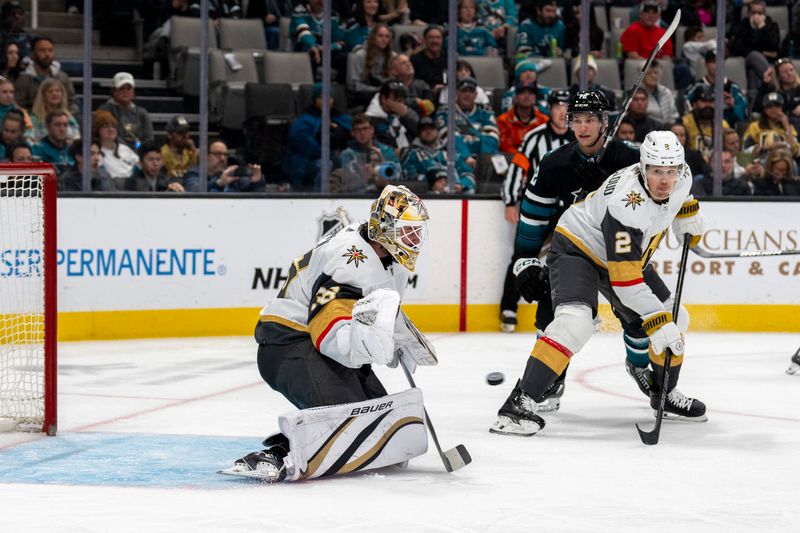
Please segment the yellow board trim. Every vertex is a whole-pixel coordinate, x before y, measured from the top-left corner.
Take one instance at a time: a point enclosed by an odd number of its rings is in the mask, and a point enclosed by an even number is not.
[[[91,312],[60,312],[58,316],[58,340],[63,341],[102,340],[145,338],[223,336],[251,336],[258,321],[260,308],[204,308],[199,309],[99,311]],[[765,332],[800,332],[800,305],[693,305],[686,305],[692,317],[690,331]],[[459,327],[459,306],[455,304],[429,305],[406,305],[402,308],[422,332],[457,332]],[[500,330],[499,304],[471,304],[467,310],[467,332],[495,332]],[[536,304],[520,304],[518,311],[518,332],[533,332]],[[608,304],[602,304],[598,310],[603,321],[602,328],[609,331],[622,331]]]

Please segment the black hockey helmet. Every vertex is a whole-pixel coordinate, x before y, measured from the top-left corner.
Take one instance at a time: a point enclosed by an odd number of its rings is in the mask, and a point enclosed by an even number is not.
[[[548,93],[547,98],[548,105],[552,106],[556,104],[570,104],[571,98],[570,93],[568,89],[553,89]]]
[[[599,91],[578,91],[570,102],[568,111],[571,115],[577,113],[593,113],[604,117],[612,108],[604,94]]]

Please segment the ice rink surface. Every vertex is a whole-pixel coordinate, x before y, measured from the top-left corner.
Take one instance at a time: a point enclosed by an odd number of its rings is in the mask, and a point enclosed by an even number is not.
[[[624,370],[621,334],[599,334],[573,359],[560,412],[545,416],[548,426],[532,439],[489,434],[496,411],[521,373],[533,343],[532,334],[431,334],[439,352],[440,366],[418,370],[415,376],[444,449],[464,443],[474,463],[454,473],[446,474],[432,443],[427,454],[412,461],[407,470],[391,469],[292,484],[270,485],[214,474],[235,459],[258,448],[260,440],[277,428],[277,416],[292,407],[260,380],[255,363],[255,342],[249,338],[169,339],[134,341],[64,343],[60,345],[59,436],[51,438],[27,434],[0,434],[0,532],[307,532],[395,532],[684,531],[800,531],[800,377],[784,374],[800,341],[799,334],[689,334],[679,389],[709,405],[709,422],[702,424],[664,422],[659,445],[648,448],[639,441],[634,422],[653,428],[652,410]],[[400,369],[378,368],[377,372],[391,393],[408,387]],[[506,373],[503,385],[488,387],[484,377],[491,371]]]

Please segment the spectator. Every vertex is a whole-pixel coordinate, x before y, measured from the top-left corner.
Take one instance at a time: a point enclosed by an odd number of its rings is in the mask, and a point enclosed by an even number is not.
[[[379,20],[384,23],[389,25],[398,24],[405,24],[409,22],[410,18],[410,9],[407,0],[381,0],[384,13],[379,16]]]
[[[284,171],[290,178],[293,191],[320,190],[321,147],[321,135],[322,83],[316,83],[313,87],[312,95],[314,102],[305,113],[299,116],[290,126],[289,141],[283,167]],[[339,112],[333,107],[332,97],[328,104],[331,109],[331,156],[336,149],[344,148],[350,137],[352,122],[350,116]]]
[[[126,72],[118,72],[112,79],[111,97],[98,109],[109,111],[117,121],[118,139],[132,149],[136,149],[143,142],[153,140],[153,126],[149,115],[146,109],[134,103],[135,93],[135,82],[133,76]]]
[[[703,84],[697,84],[690,93],[691,110],[682,117],[682,122],[686,129],[686,147],[699,151],[706,161],[710,160],[711,153],[713,146],[713,135],[714,125],[713,121],[715,104],[713,91],[713,87]],[[730,128],[727,121],[723,119],[722,128]]]
[[[778,58],[780,47],[778,26],[766,13],[766,7],[763,0],[750,0],[747,17],[735,24],[727,36],[730,43],[730,54],[734,56],[745,56],[749,88],[757,88],[765,78],[765,73],[771,67],[770,63]]]
[[[14,97],[14,85],[12,81],[6,78],[0,78],[0,121],[1,123],[3,118],[9,111],[15,111],[23,117],[26,129],[32,127],[31,120],[27,112],[16,104]]]
[[[181,178],[174,177],[170,178],[164,174],[164,168],[159,145],[151,141],[145,141],[138,150],[139,164],[124,182],[124,190],[142,192],[162,192],[166,191],[177,192],[185,192]]]
[[[21,114],[15,111],[9,111],[4,117],[2,121],[2,131],[0,135],[0,159],[5,159],[10,158],[10,147],[22,143],[26,142],[23,136],[24,128],[24,120]]]
[[[189,168],[196,166],[198,162],[199,153],[190,135],[190,125],[186,118],[180,115],[171,118],[166,127],[166,134],[167,142],[161,147],[161,158],[164,165],[164,171],[167,177],[174,178],[181,178]]]
[[[11,81],[12,83],[15,82],[22,70],[22,63],[20,55],[19,47],[16,43],[12,42],[4,45],[2,55],[0,55],[0,75]]]
[[[397,45],[397,53],[404,54],[410,57],[415,54],[420,52],[424,49],[424,45],[420,35],[413,31],[405,31],[399,35]]]
[[[632,143],[636,143],[636,134],[635,125],[633,121],[627,116],[623,116],[620,121],[616,136],[618,139],[627,141]]]
[[[359,106],[367,104],[379,90],[381,85],[389,79],[389,67],[394,54],[392,50],[392,33],[385,24],[376,24],[370,34],[366,45],[355,52],[349,62],[351,67],[348,72],[348,88],[351,93],[353,104]]]
[[[754,154],[759,155],[764,151],[769,152],[782,149],[790,151],[794,158],[800,156],[800,143],[797,139],[797,130],[792,126],[784,109],[784,101],[783,96],[776,92],[772,92],[765,95],[762,102],[762,116],[756,121],[751,122],[743,135],[743,143],[745,150],[754,146]]]
[[[79,111],[73,85],[68,75],[62,70],[59,62],[55,60],[55,47],[53,42],[49,37],[39,36],[31,40],[31,61],[20,74],[15,83],[17,103],[24,108],[31,108],[40,86],[44,80],[54,78],[61,82],[64,89],[68,104],[68,111],[73,115],[77,115]]]
[[[427,83],[419,79],[415,78],[415,73],[413,65],[409,57],[404,54],[399,54],[394,57],[390,65],[390,74],[392,78],[402,83],[406,88],[407,92],[406,101],[406,105],[410,107],[421,116],[432,116],[435,110],[433,91],[430,88]]]
[[[581,5],[579,1],[572,7],[574,10],[574,15],[567,24],[565,20],[565,27],[564,48],[571,53],[571,57],[580,57],[580,51],[579,47],[581,14]],[[598,24],[594,9],[590,9],[589,26],[589,43],[590,55],[597,57],[603,57],[604,44],[605,34]],[[608,101],[613,102],[613,98]]]
[[[366,115],[370,117],[376,132],[376,137],[379,141],[396,149],[403,149],[408,147],[412,138],[416,135],[418,126],[419,116],[417,112],[406,104],[407,91],[404,84],[395,80],[386,82],[382,85],[379,93],[375,95],[366,110]]]
[[[643,87],[639,87],[631,98],[628,111],[627,116],[634,125],[635,133],[634,140],[639,143],[643,142],[647,134],[651,131],[662,129],[663,124],[653,119],[647,114],[649,97],[647,92]]]
[[[353,12],[353,18],[349,22],[345,34],[346,49],[351,52],[360,47],[367,41],[369,36],[378,22],[378,17],[384,13],[380,0],[357,0],[355,3],[355,8]]]
[[[64,88],[60,81],[54,78],[44,79],[39,87],[33,105],[30,119],[31,127],[27,129],[25,135],[29,142],[35,143],[48,134],[45,124],[45,118],[50,111],[62,111],[68,114],[69,120],[69,125],[67,136],[69,143],[79,139],[81,134],[79,125],[75,117],[68,109],[68,104]]]
[[[661,84],[662,66],[656,59],[647,71],[642,81],[642,87],[646,92],[648,96],[648,102],[647,113],[648,117],[661,124],[669,124],[673,123],[679,119],[679,114],[676,105],[674,96],[671,90]]]
[[[405,179],[394,149],[375,140],[374,135],[375,131],[369,117],[362,113],[354,115],[352,122],[352,140],[348,143],[348,147],[341,152],[341,182],[337,184],[332,183],[331,192],[340,192],[355,193],[380,191],[391,182]]]
[[[402,164],[407,179],[420,181],[428,180],[431,192],[446,192],[447,178],[447,163],[445,147],[440,143],[438,130],[433,120],[429,117],[420,118],[419,135],[413,142],[409,150],[404,154]],[[458,177],[453,192],[475,193],[476,185],[473,166],[469,164],[464,152],[457,153],[456,170]],[[444,184],[440,181],[444,177]]]
[[[467,60],[458,60],[457,63],[456,73],[457,81],[463,80],[468,77],[475,79],[477,79],[472,65]],[[490,107],[490,101],[487,92],[482,87],[478,86],[477,88],[476,105]],[[442,106],[447,104],[447,90],[442,90],[439,95],[439,105]]]
[[[130,147],[118,141],[118,124],[116,119],[110,112],[103,110],[94,111],[93,122],[93,139],[97,141],[100,147],[101,159],[99,166],[101,174],[110,178],[126,178],[132,175],[134,169],[139,162],[138,155]]]
[[[528,59],[517,62],[514,71],[514,78],[517,82],[521,81],[528,82],[537,82],[537,107],[543,114],[549,114],[548,95],[551,93],[550,88],[539,85],[537,81],[537,76],[538,68],[535,61]],[[516,83],[503,93],[501,103],[501,112],[505,112],[510,109],[514,102],[515,88]],[[479,96],[476,102],[480,105],[480,91],[482,90],[479,86]]]
[[[476,0],[458,0],[458,25],[456,38],[457,44],[457,51],[460,56],[493,56],[498,54],[498,46],[490,31],[477,23],[477,13]]]
[[[684,156],[685,162],[689,167],[694,179],[701,179],[705,176],[711,175],[712,171],[708,163],[701,152],[687,145],[687,129],[683,123],[679,122],[670,126],[670,130],[674,133],[684,147]]]
[[[69,152],[75,161],[75,164],[57,178],[57,189],[60,191],[83,191],[83,174],[82,143],[76,142],[70,145]],[[99,171],[99,164],[101,157],[99,145],[92,141],[90,149],[90,190],[97,191],[107,191],[114,190],[113,182],[106,176],[101,175]]]
[[[611,106],[612,110],[616,108],[616,98],[612,90],[607,87],[595,82],[596,75],[598,70],[597,63],[595,59],[592,55],[588,55],[587,64],[587,90],[592,91],[600,92],[604,95]],[[579,83],[579,72],[581,64],[581,57],[577,56],[574,62],[573,69],[573,79],[575,82],[570,87],[570,92],[573,97],[580,90]]]
[[[62,110],[51,111],[46,115],[45,122],[48,134],[32,147],[32,154],[39,157],[42,162],[51,163],[55,167],[57,174],[60,174],[68,169],[76,162],[68,150],[69,146],[68,138],[69,120],[69,113]]]
[[[523,138],[527,132],[548,121],[548,117],[539,111],[536,106],[538,88],[536,82],[518,81],[515,86],[515,102],[511,109],[500,115],[497,120],[500,142],[500,151],[514,155],[521,144]]]
[[[172,0],[168,2],[162,2],[159,11],[152,7],[148,10],[148,5],[139,4],[138,8],[144,17],[144,33],[147,37],[143,47],[143,69],[147,77],[158,79],[164,74],[169,73],[169,61],[170,45],[169,38],[171,25],[170,20],[173,16],[192,17],[193,13],[189,11],[189,0]]]
[[[228,160],[229,154],[227,145],[222,140],[211,140],[208,145],[207,166],[208,171],[207,192],[259,192],[264,190],[265,182],[260,165],[255,164],[245,165],[229,164]],[[199,169],[196,167],[186,172],[184,176],[184,188],[188,191],[200,191],[202,186],[200,179]]]
[[[494,39],[502,49],[507,48],[506,39],[509,28],[513,27],[517,28],[519,23],[518,16],[518,10],[514,0],[477,0],[476,5],[478,13],[478,23],[490,31]]]
[[[281,48],[280,37],[280,19],[283,17],[291,17],[292,13],[292,0],[251,0],[247,5],[247,18],[256,18],[261,20],[264,26],[265,36],[268,48],[272,50],[277,50]]]
[[[774,92],[781,94],[784,99],[784,110],[792,123],[800,132],[800,77],[791,59],[787,58],[781,58],[776,63],[775,70],[770,69],[767,73],[767,81],[761,84],[757,95],[753,105],[753,112],[762,112],[762,102],[767,93]]]
[[[29,163],[33,162],[32,150],[30,146],[27,142],[22,141],[16,144],[11,145],[8,150],[9,158],[9,162],[14,163]]]
[[[725,104],[723,118],[733,125],[747,119],[747,111],[748,103],[739,86],[726,77],[723,84],[724,94],[724,100]],[[699,82],[713,87],[715,83],[716,65],[716,54],[713,50],[705,54],[706,75]]]
[[[323,0],[309,0],[307,4],[296,5],[293,11],[289,34],[295,36],[294,46],[295,50],[309,53],[314,71],[321,67],[323,7]],[[345,37],[338,14],[332,11],[330,23],[331,33],[330,39],[331,45],[331,61],[333,68],[337,70],[339,81],[343,80],[346,68],[346,62]]]
[[[722,161],[722,194],[726,196],[748,196],[752,194],[750,184],[746,181],[736,176],[734,170],[735,159],[729,150],[724,149],[721,153]],[[692,185],[691,192],[694,196],[711,196],[713,192],[714,177],[709,174],[700,179],[694,180]]]
[[[25,15],[24,9],[18,1],[14,0],[7,0],[0,9],[0,43],[3,43],[5,49],[12,43],[17,46],[20,60],[30,55],[31,47],[31,35],[24,29]]]
[[[706,34],[701,26],[688,26],[684,33],[684,44],[681,50],[682,55],[689,63],[692,73],[693,78],[697,79],[700,77],[695,67],[705,58],[708,52],[716,52],[716,39],[706,39]]]
[[[517,57],[522,58],[530,56],[561,57],[564,46],[565,28],[564,22],[558,16],[558,6],[556,0],[536,0],[536,16],[523,21],[520,25],[516,38]]]
[[[469,151],[473,155],[497,153],[499,148],[499,133],[494,113],[489,109],[478,106],[475,101],[476,97],[477,82],[474,78],[468,77],[459,81],[457,86],[456,117],[455,131],[463,137]],[[436,114],[436,125],[440,132],[440,136],[444,137],[448,134],[447,109],[443,107]]]
[[[757,196],[800,196],[800,183],[796,177],[792,174],[792,154],[786,150],[774,150],[767,156],[764,170],[759,177],[754,183],[755,189],[754,194]]]
[[[642,0],[638,20],[634,21],[622,34],[620,38],[626,59],[647,59],[655,48],[658,42],[667,30],[658,25],[661,9],[660,3],[656,0]],[[673,68],[676,89],[681,90],[689,86],[693,80],[690,67],[686,64],[676,63]],[[664,57],[673,57],[673,51],[672,42],[668,40],[656,55],[657,59]]]
[[[733,170],[735,178],[741,178],[745,173],[745,167],[752,164],[754,160],[754,155],[752,152],[744,153],[741,149],[741,140],[736,130],[729,128],[723,131],[723,149],[731,153],[733,160]]]
[[[440,91],[444,86],[444,74],[447,68],[446,58],[443,49],[444,32],[441,26],[433,25],[428,25],[423,33],[424,50],[411,56],[411,59],[417,78],[425,82],[435,91]]]

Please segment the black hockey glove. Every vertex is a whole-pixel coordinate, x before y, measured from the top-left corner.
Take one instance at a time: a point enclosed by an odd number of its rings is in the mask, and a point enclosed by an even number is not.
[[[548,266],[537,258],[520,258],[514,263],[513,272],[516,278],[517,287],[523,297],[528,303],[540,300],[550,292],[549,271]]]
[[[609,175],[599,164],[592,159],[587,159],[578,163],[576,167],[576,174],[583,185],[589,185],[592,189],[598,187]]]

